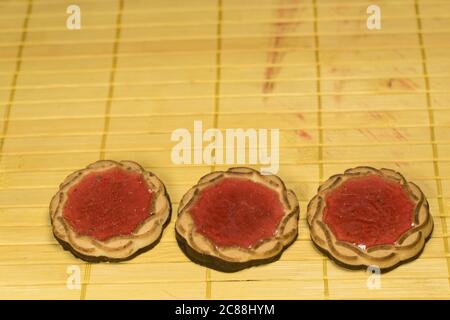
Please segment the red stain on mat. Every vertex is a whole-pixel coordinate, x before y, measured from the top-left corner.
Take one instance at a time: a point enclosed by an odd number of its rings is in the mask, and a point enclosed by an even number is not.
[[[406,136],[399,131],[399,130],[394,128],[393,130],[392,128],[392,132],[395,138],[399,140],[406,141],[408,140]]]
[[[285,43],[285,37],[286,33],[294,32],[299,23],[291,20],[294,19],[298,9],[299,0],[280,0],[280,7],[276,12],[276,21],[273,26],[275,30],[274,35],[270,40],[267,56],[267,62],[268,66],[264,72],[264,80],[262,90],[263,93],[267,94],[273,92],[275,85],[275,79],[282,69],[279,65],[282,61],[285,54],[281,49]]]
[[[297,136],[301,137],[302,138],[307,140],[311,140],[312,139],[311,135],[307,132],[303,130],[297,130],[296,132]]]
[[[368,129],[359,129],[357,130],[365,136],[376,141],[379,141],[379,139],[377,135],[370,130]]]
[[[337,104],[341,104],[340,103],[342,99],[343,83],[344,82],[340,80],[336,80],[333,85],[334,91],[334,99]]]
[[[394,165],[399,168],[401,168],[403,165],[402,164],[398,162],[394,162]]]
[[[418,89],[418,85],[413,81],[409,79],[397,78],[398,79],[392,78],[387,80],[385,84],[388,89],[397,90],[405,90],[414,91]]]
[[[397,119],[390,113],[390,112],[378,111],[369,111],[368,114],[374,119],[382,121],[392,121]]]

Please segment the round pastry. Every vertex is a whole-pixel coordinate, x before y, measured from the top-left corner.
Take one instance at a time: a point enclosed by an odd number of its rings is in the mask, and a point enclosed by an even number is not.
[[[317,195],[308,204],[307,218],[310,229],[311,238],[317,246],[339,264],[349,268],[361,268],[369,266],[376,266],[382,270],[388,270],[417,257],[423,249],[426,241],[431,235],[433,228],[433,222],[428,203],[423,193],[418,186],[411,182],[406,181],[400,173],[389,169],[382,169],[378,170],[370,167],[357,167],[331,177],[319,187]]]
[[[50,205],[50,216],[54,235],[63,247],[81,259],[91,262],[100,262],[104,261],[115,262],[131,259],[137,255],[152,248],[160,240],[164,228],[170,220],[171,210],[170,200],[164,185],[159,178],[150,172],[146,171],[137,163],[129,161],[118,162],[106,160],[101,160],[69,175],[60,186],[59,190],[52,199]]]
[[[296,239],[298,231],[299,207],[296,196],[293,191],[287,190],[281,179],[274,175],[263,175],[253,169],[241,167],[236,167],[224,172],[220,171],[213,172],[201,178],[198,183],[185,194],[180,202],[176,224],[176,236],[181,249],[191,260],[202,265],[224,272],[234,272],[252,266],[271,262],[277,260],[285,249]]]

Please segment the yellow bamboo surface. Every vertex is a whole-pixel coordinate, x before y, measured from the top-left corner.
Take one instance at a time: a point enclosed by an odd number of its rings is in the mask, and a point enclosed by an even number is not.
[[[358,0],[149,0],[0,0],[0,298],[103,299],[107,298],[168,299],[272,298],[277,299],[425,298],[450,299],[450,261],[449,238],[450,222],[450,0],[378,0],[382,15],[382,30],[366,29],[367,7],[374,1]],[[197,165],[174,165],[171,160],[171,132],[177,128],[193,129],[193,120],[202,120],[205,128],[280,128],[280,175],[299,198],[301,206],[300,236],[278,262],[230,274],[210,270],[190,262],[178,248],[174,235],[174,225],[179,198],[204,174],[225,166]],[[392,168],[400,171],[420,186],[428,197],[435,223],[435,230],[421,257],[382,276],[380,290],[368,289],[366,271],[351,271],[341,268],[317,251],[310,240],[305,218],[306,206],[321,182],[329,176],[357,165]],[[174,205],[174,213],[159,245],[129,262],[117,264],[88,264],[63,251],[52,236],[48,214],[48,204],[64,176],[99,159],[135,160],[156,173],[166,184]],[[66,29],[67,6],[73,3],[81,7],[81,30]],[[79,266],[81,273],[81,288],[67,288],[69,266]]]

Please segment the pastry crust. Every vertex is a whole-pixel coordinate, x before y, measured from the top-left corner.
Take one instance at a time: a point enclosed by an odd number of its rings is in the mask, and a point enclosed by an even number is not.
[[[357,167],[355,168],[346,170],[343,174],[334,175],[319,187],[317,195],[309,202],[307,210],[307,219],[310,229],[311,238],[317,247],[327,254],[338,263],[346,267],[355,269],[364,268],[371,265],[376,266],[385,271],[392,269],[401,264],[417,257],[423,249],[427,240],[431,235],[433,228],[433,220],[429,210],[429,206],[426,198],[423,193],[417,185],[408,181],[399,173],[393,170],[384,168],[379,170],[371,167]],[[323,214],[325,206],[325,197],[327,193],[335,189],[346,180],[355,177],[368,175],[378,175],[396,182],[402,186],[415,204],[413,220],[414,226],[400,236],[400,237],[394,244],[373,246],[366,249],[351,243],[337,240],[330,228],[323,222]]]
[[[234,272],[252,266],[270,262],[277,260],[285,249],[296,239],[298,232],[299,206],[295,193],[291,190],[287,190],[281,179],[274,175],[262,175],[254,169],[243,167],[235,167],[225,171],[216,171],[202,177],[197,184],[184,195],[180,203],[175,229],[178,242],[184,253],[195,262],[225,272]],[[235,246],[219,247],[207,238],[196,231],[193,219],[190,213],[190,209],[203,189],[225,178],[245,178],[265,185],[278,193],[284,209],[284,214],[273,236],[249,248],[243,248]]]
[[[146,171],[137,163],[130,161],[123,161],[119,162],[108,160],[100,160],[88,166],[84,169],[75,172],[68,176],[61,184],[59,190],[52,199],[50,205],[50,215],[53,232],[55,237],[65,249],[70,251],[76,256],[84,260],[91,262],[116,262],[128,260],[143,252],[148,250],[158,243],[162,235],[164,227],[169,223],[171,214],[171,203],[165,187],[159,178],[150,172]],[[116,236],[104,241],[98,240],[92,237],[78,234],[63,217],[63,209],[67,199],[67,192],[71,187],[75,185],[85,176],[93,172],[100,172],[111,168],[116,167],[142,174],[149,187],[153,193],[153,198],[151,211],[151,215],[139,225],[133,233],[129,235]]]

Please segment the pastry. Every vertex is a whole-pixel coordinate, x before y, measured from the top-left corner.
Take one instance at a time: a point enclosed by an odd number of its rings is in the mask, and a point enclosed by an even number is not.
[[[263,175],[253,169],[242,167],[237,167],[224,171],[216,171],[205,176],[192,188],[186,193],[180,202],[176,224],[176,236],[181,249],[191,260],[202,265],[224,272],[234,272],[248,267],[270,262],[277,260],[285,249],[296,239],[298,230],[299,208],[297,198],[293,191],[287,190],[281,179],[273,175]]]
[[[418,186],[411,182],[406,181],[400,173],[389,169],[382,169],[378,170],[370,167],[357,167],[331,177],[319,187],[317,195],[310,201],[307,211],[307,219],[310,229],[311,238],[316,245],[338,263],[349,268],[363,268],[369,266],[376,266],[382,270],[389,270],[418,256],[421,252],[433,229],[433,222],[428,203],[423,193]]]
[[[127,161],[118,162],[114,161],[101,160],[69,175],[60,186],[59,190],[52,199],[50,205],[50,216],[54,235],[63,247],[81,259],[91,262],[99,262],[103,261],[116,262],[130,259],[143,252],[152,248],[160,239],[164,228],[170,220],[171,210],[170,200],[163,183],[153,174],[145,170],[135,162]]]

